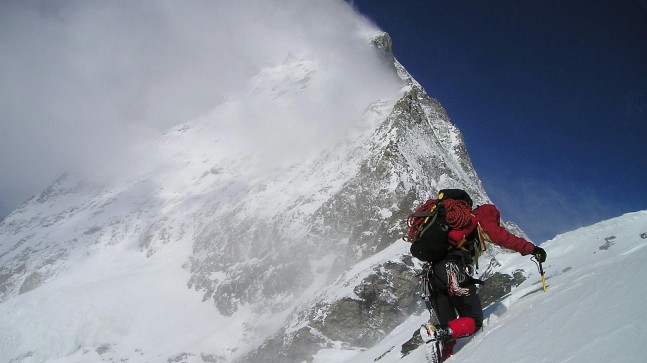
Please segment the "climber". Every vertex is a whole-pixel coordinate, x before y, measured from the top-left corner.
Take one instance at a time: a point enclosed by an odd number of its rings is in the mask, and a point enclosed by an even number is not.
[[[484,250],[486,240],[524,255],[533,255],[539,263],[544,262],[547,256],[545,250],[522,238],[510,233],[500,225],[500,213],[493,204],[485,204],[472,210],[472,201],[465,191],[457,189],[447,189],[440,192],[435,204],[441,215],[429,223],[444,223],[449,247],[443,252],[444,256],[438,257],[437,249],[429,248],[431,244],[439,242],[421,236],[413,240],[411,251],[414,256],[426,262],[431,295],[429,300],[438,320],[436,325],[429,323],[421,327],[421,335],[425,342],[431,342],[439,361],[443,361],[452,356],[456,338],[473,335],[483,324],[483,312],[476,286],[480,281],[471,277],[469,273],[477,262],[480,251]],[[429,213],[419,213],[411,216],[426,215]],[[430,255],[430,251],[434,251],[435,256]]]

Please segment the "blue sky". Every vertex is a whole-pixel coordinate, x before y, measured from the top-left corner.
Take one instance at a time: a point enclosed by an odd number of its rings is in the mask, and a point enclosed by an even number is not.
[[[351,2],[355,8],[392,36],[395,56],[424,87],[431,96],[438,99],[464,134],[470,155],[489,195],[501,210],[504,219],[517,222],[535,242],[541,242],[560,233],[628,212],[647,208],[647,0],[591,1],[532,1],[500,0],[494,1],[356,0]]]

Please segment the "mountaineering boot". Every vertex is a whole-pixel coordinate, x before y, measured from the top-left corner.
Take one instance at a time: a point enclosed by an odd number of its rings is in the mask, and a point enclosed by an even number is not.
[[[453,338],[453,333],[451,329],[448,325],[439,325],[435,326],[429,323],[426,323],[420,329],[420,334],[422,339],[425,343],[427,360],[431,363],[437,363],[442,362],[442,358],[443,346]]]
[[[421,337],[425,343],[431,340],[436,340],[445,343],[453,338],[453,333],[449,325],[444,324],[435,326],[429,323],[422,325],[420,331]]]

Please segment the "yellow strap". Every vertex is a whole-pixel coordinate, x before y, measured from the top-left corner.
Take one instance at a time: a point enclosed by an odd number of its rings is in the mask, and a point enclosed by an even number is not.
[[[458,248],[468,253],[470,253],[470,251],[466,248],[462,246],[464,244],[465,240],[464,238],[463,241],[456,246]]]
[[[437,203],[433,205],[429,212],[430,212],[430,213],[434,211],[437,205]],[[431,216],[427,216],[423,223],[424,224],[426,224],[428,221],[430,217]],[[441,193],[439,196],[439,200],[441,199],[443,194]]]
[[[477,222],[477,228],[482,251],[486,251],[487,247],[486,243],[484,242],[488,241],[491,242],[491,240],[487,234],[483,229],[479,222],[478,224]]]
[[[463,250],[467,251],[468,250],[463,247],[463,246],[467,241],[465,237],[463,237],[462,241],[459,243],[458,243],[456,247],[459,248],[463,249]]]

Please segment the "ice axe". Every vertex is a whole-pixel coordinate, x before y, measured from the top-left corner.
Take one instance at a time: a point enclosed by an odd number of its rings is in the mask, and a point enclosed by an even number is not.
[[[542,264],[539,260],[538,261],[534,255],[531,259],[532,260],[533,260],[538,267],[539,272],[541,276],[541,280],[543,288],[544,293],[545,292],[547,291],[547,287],[546,283],[545,276]]]

